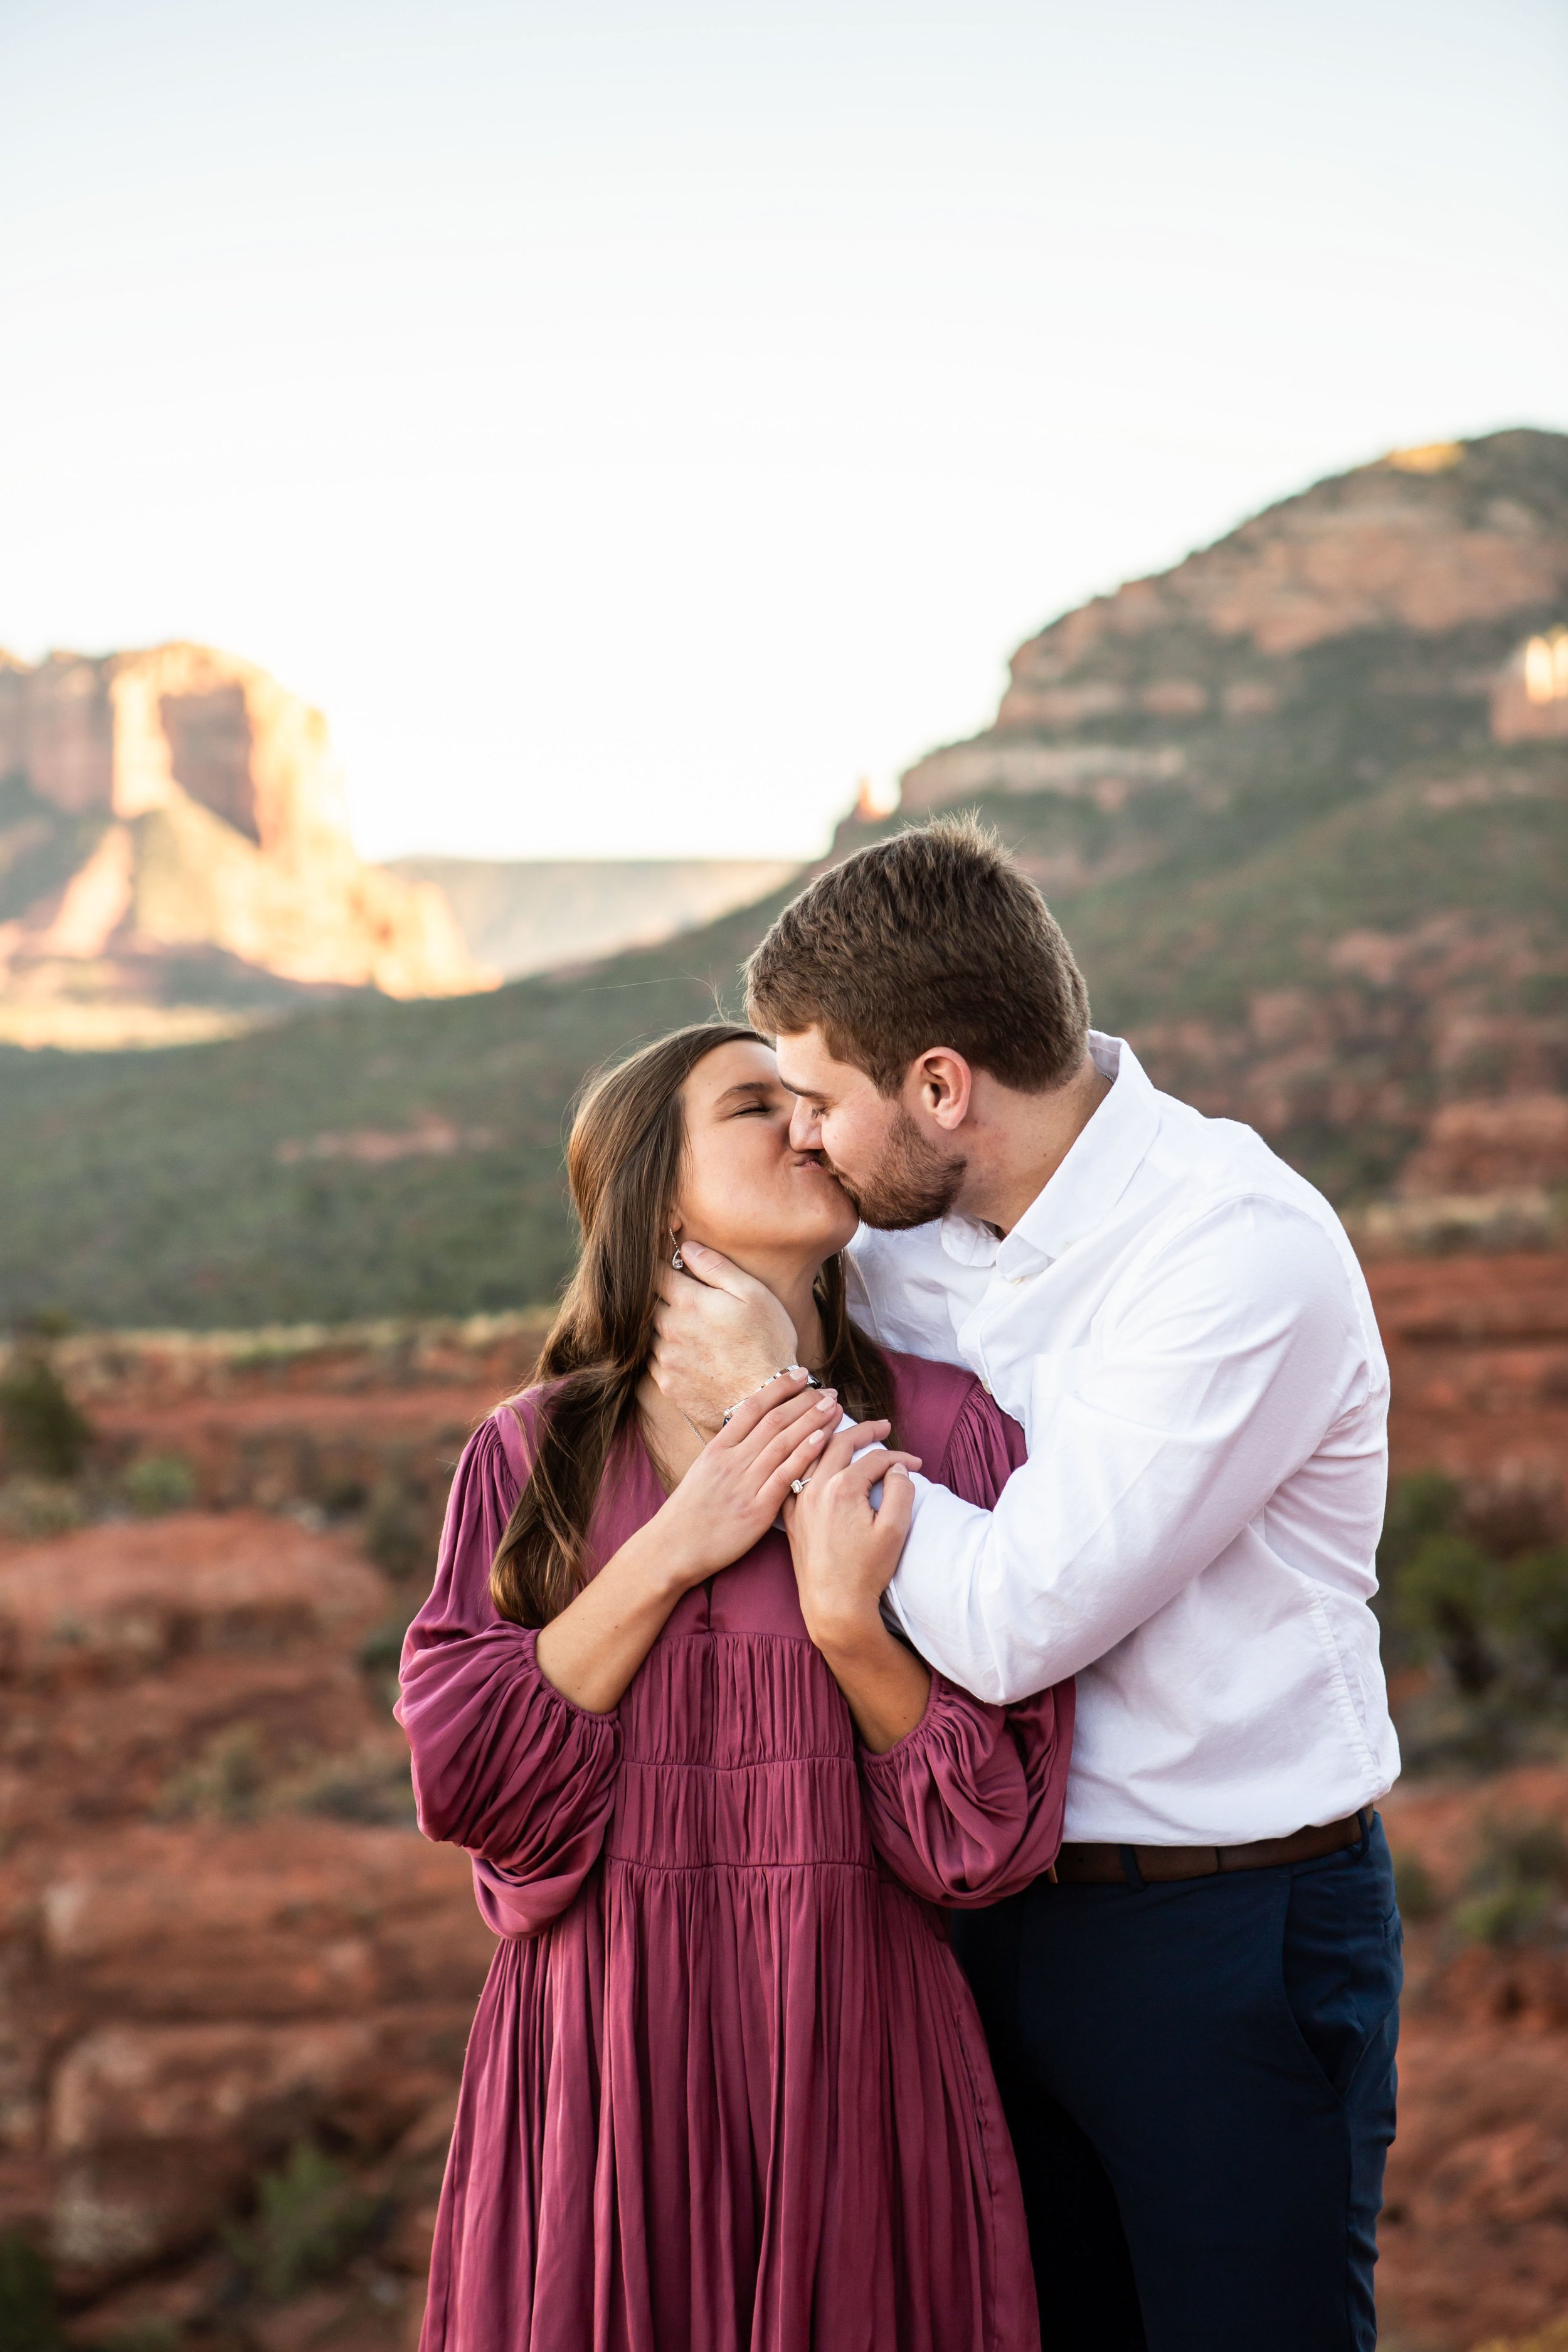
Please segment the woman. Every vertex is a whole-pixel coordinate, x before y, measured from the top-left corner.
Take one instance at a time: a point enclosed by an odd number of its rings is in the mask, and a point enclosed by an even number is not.
[[[1039,2340],[1017,2175],[974,2009],[934,1906],[994,1902],[1047,1868],[1058,1846],[1071,1717],[1070,1689],[1004,1713],[948,1686],[886,1631],[875,1591],[847,1591],[819,1535],[793,1556],[777,1515],[798,1480],[838,1475],[853,1447],[896,1431],[918,1454],[888,1453],[884,1584],[897,1560],[913,1465],[989,1504],[1016,1462],[1019,1436],[967,1372],[881,1355],[847,1320],[840,1255],[857,1221],[836,1181],[787,1140],[791,1107],[768,1047],[746,1029],[708,1025],[664,1039],[600,1081],[575,1118],[568,1157],[582,1259],[541,1361],[541,1385],[498,1411],[468,1445],[454,1485],[435,1589],[406,1640],[401,1696],[424,1832],[470,1850],[481,1912],[500,1941],[474,2026],[437,2231],[423,2352],[1028,2352]],[[788,1373],[742,1404],[707,1445],[647,1377],[658,1274],[684,1237],[709,1243],[770,1285],[788,1310],[820,1391]],[[830,1436],[845,1408],[864,1426]]]

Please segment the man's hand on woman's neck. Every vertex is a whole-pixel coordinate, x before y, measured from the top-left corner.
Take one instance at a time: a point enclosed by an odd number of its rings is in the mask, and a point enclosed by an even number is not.
[[[660,1317],[661,1336],[637,1395],[661,1466],[676,1483],[718,1425],[723,1411],[792,1360],[820,1370],[826,1344],[813,1291],[818,1263],[742,1266],[682,1237],[682,1253],[689,1252],[687,1273],[667,1272],[661,1283],[667,1305]]]

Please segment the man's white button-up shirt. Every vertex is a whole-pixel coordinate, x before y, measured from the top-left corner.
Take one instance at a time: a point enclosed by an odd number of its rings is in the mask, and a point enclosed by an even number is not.
[[[952,1680],[987,1700],[1010,1701],[1076,1675],[1079,1709],[1065,1833],[1069,1840],[1160,1844],[1245,1843],[1339,1819],[1384,1795],[1399,1769],[1370,1602],[1386,1482],[1387,1368],[1362,1270],[1331,1207],[1244,1126],[1210,1118],[1155,1089],[1125,1043],[1094,1034],[1090,1053],[1113,1085],[1050,1181],[1006,1238],[959,1216],[901,1234],[862,1230],[853,1247],[859,1313],[886,1346],[970,1366],[1026,1431],[1029,1457],[988,1514],[920,1479],[914,1524],[887,1601],[919,1651]]]

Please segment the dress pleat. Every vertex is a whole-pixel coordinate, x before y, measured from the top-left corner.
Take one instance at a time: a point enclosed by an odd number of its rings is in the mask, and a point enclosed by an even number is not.
[[[534,1394],[498,1412],[468,1445],[452,1491],[436,1587],[407,1639],[399,1713],[410,1738],[422,1828],[469,1849],[482,1916],[500,1939],[474,2024],[437,2229],[422,2352],[1034,2352],[1040,2340],[1017,2174],[973,2000],[948,1946],[942,1906],[998,1900],[1047,1867],[1058,1843],[1071,1725],[1070,1686],[1006,1710],[984,1706],[936,1676],[921,1725],[882,1757],[860,1748],[844,1699],[801,1621],[787,1544],[778,1532],[678,1606],[616,1711],[593,1716],[564,1699],[538,1669],[532,1633],[497,1619],[488,1595],[489,1566],[526,1469]],[[895,1359],[900,1436],[972,1501],[991,1503],[1020,1454],[1018,1435],[966,1373]],[[664,1500],[640,1440],[627,1432],[613,1449],[592,1534],[595,1557],[606,1559]]]

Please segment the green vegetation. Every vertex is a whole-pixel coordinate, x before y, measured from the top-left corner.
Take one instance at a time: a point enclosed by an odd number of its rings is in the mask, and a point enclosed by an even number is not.
[[[67,1483],[16,1475],[0,1486],[0,1530],[16,1538],[32,1541],[61,1536],[84,1524],[88,1508],[77,1488]]]
[[[308,2140],[296,2146],[284,2166],[260,2178],[255,2215],[248,2225],[231,2227],[225,2234],[228,2248],[252,2288],[269,2301],[283,2302],[311,2284],[336,2277],[372,2238],[384,2218],[381,2205],[360,2189],[342,2166]]]
[[[207,1818],[232,1823],[253,1822],[260,1808],[268,1776],[265,1741],[256,1725],[240,1721],[212,1736],[196,1759],[173,1774],[162,1791],[157,1811],[165,1819]]]
[[[138,1457],[126,1472],[123,1483],[127,1500],[137,1516],[152,1517],[189,1507],[195,1496],[195,1479],[189,1462],[177,1454],[150,1454]]]
[[[406,1462],[395,1463],[372,1489],[365,1516],[363,1541],[366,1555],[391,1578],[402,1578],[427,1566],[432,1549],[429,1504]]]
[[[1247,1118],[1339,1202],[1353,1205],[1386,1192],[1445,1095],[1562,1084],[1562,1008],[1568,987],[1568,743],[1491,741],[1489,683],[1525,634],[1563,619],[1555,604],[1430,635],[1392,627],[1360,628],[1286,655],[1206,628],[1173,603],[1157,625],[1079,646],[1072,684],[1114,689],[1120,710],[1046,734],[1084,751],[1104,742],[1168,754],[1161,782],[982,796],[976,803],[1043,884],[1084,965],[1100,1025],[1131,1035],[1158,1082],[1213,1110]],[[779,905],[777,898],[656,949],[628,952],[576,979],[532,978],[489,995],[437,1003],[339,1002],[232,1042],[126,1055],[0,1051],[0,1322],[54,1307],[96,1325],[216,1327],[498,1310],[548,1301],[559,1289],[573,1250],[560,1165],[564,1121],[585,1073],[652,1034],[738,1004],[738,968]],[[1568,436],[1514,432],[1470,445],[1462,471],[1398,495],[1452,501],[1479,523],[1500,498],[1559,533],[1568,520]],[[1182,715],[1155,715],[1140,698],[1171,678],[1196,690]],[[1330,482],[1305,495],[1328,524],[1342,488]],[[849,824],[837,846],[847,851],[890,828]],[[459,1137],[457,1150],[420,1150],[420,1133]],[[1476,1038],[1471,1063],[1454,1059],[1459,1034]]]
[[[1391,1666],[1425,1665],[1432,1670],[1431,1687],[1401,1710],[1401,1737],[1407,1764],[1417,1769],[1445,1763],[1492,1767],[1531,1753],[1554,1753],[1568,1744],[1568,1547],[1544,1544],[1510,1551],[1468,1523],[1459,1488],[1436,1474],[1426,1474],[1403,1481],[1392,1496],[1378,1558],[1384,1656]]]
[[[53,1305],[110,1325],[214,1327],[498,1310],[550,1299],[565,1277],[573,1245],[561,1167],[564,1124],[584,1074],[648,1035],[737,1003],[739,964],[777,907],[773,900],[666,947],[620,957],[583,981],[531,980],[487,996],[431,1003],[343,1005],[227,1044],[119,1056],[0,1054],[0,1317]],[[1416,778],[1354,794],[1242,856],[1223,815],[1184,809],[1193,836],[1166,864],[1055,895],[1106,1027],[1134,1035],[1159,1082],[1264,1124],[1276,1146],[1341,1202],[1381,1192],[1414,1145],[1434,1101],[1436,977],[1420,964],[1384,982],[1330,966],[1329,950],[1344,935],[1447,924],[1466,950],[1468,998],[1490,1018],[1510,1012],[1520,971],[1562,957],[1568,824],[1568,757],[1549,746],[1508,756],[1531,789],[1516,799],[1430,811]],[[1248,1095],[1254,1000],[1294,988],[1317,1013],[1327,1039],[1314,1066],[1280,1086],[1277,1123]],[[411,1131],[423,1120],[442,1119],[472,1139],[463,1153],[370,1163],[349,1156],[297,1158],[289,1148],[322,1134]],[[1047,793],[983,807],[1031,860],[1048,864],[1055,829],[1079,821],[1076,805]]]
[[[92,1434],[89,1423],[69,1396],[48,1354],[47,1341],[30,1334],[17,1349],[0,1385],[0,1427],[6,1464],[11,1472],[53,1481],[69,1481],[80,1469]]]
[[[64,2343],[52,2276],[45,2259],[20,2232],[8,2232],[0,2236],[0,2352],[56,2352]]]
[[[295,1811],[359,1823],[391,1826],[413,1826],[417,1819],[407,1752],[367,1752],[330,1759],[290,1791],[290,1805]]]
[[[398,1675],[402,1649],[407,1629],[426,1596],[423,1585],[405,1591],[394,1612],[364,1637],[358,1653],[358,1664],[390,1712],[399,1694]]]
[[[1437,1916],[1441,1906],[1440,1895],[1431,1875],[1419,1857],[1412,1854],[1395,1854],[1394,1858],[1395,1894],[1402,1918],[1407,1923],[1421,1924]]]
[[[1489,1826],[1482,1854],[1469,1875],[1467,1898],[1455,1911],[1453,1923],[1457,1933],[1472,1940],[1505,1946],[1537,1940],[1561,1930],[1568,1888],[1568,1851],[1561,1824],[1552,1819]]]

